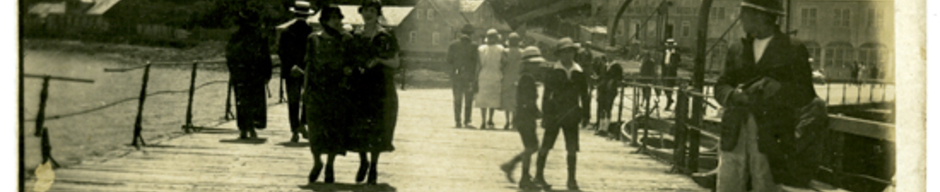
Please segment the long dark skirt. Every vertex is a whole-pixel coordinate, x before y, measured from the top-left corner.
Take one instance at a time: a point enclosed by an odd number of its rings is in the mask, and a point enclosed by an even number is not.
[[[247,131],[253,129],[264,129],[266,126],[267,109],[266,102],[265,81],[256,79],[243,79],[233,78],[234,89],[236,104],[236,117],[239,130]]]
[[[359,152],[389,152],[395,149],[392,143],[394,136],[395,129],[397,121],[398,103],[398,97],[394,90],[391,90],[381,97],[372,97],[360,103],[361,109],[364,113],[360,113],[361,117],[355,130],[351,135],[352,140],[357,143],[349,150]]]
[[[355,119],[349,117],[349,113],[353,111],[350,107],[352,103],[346,91],[340,88],[325,88],[322,86],[313,86],[317,89],[304,94],[304,107],[308,128],[308,137],[311,148],[311,152],[315,153],[336,154],[345,155],[345,152],[350,149],[349,135],[350,130]]]

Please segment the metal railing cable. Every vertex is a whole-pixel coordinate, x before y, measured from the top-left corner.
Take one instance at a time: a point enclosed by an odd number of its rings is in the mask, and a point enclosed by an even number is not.
[[[93,80],[58,76],[27,74],[22,74],[24,78],[42,78],[42,85],[40,93],[39,108],[35,125],[35,131],[34,135],[41,138],[40,145],[41,147],[42,163],[51,162],[53,168],[59,167],[59,165],[51,155],[52,148],[49,137],[49,129],[44,125],[45,119],[44,120],[46,106],[48,98],[48,94],[49,84],[51,80],[81,83],[94,83]]]
[[[110,102],[97,107],[86,109],[79,111],[60,114],[54,115],[47,115],[44,120],[55,120],[67,118],[69,117],[82,115],[98,111],[109,108],[128,102],[133,101],[138,99],[138,97],[128,97]],[[187,92],[190,90],[186,89],[184,90],[169,90],[163,91],[151,92],[147,94],[148,97],[153,96],[168,94],[173,94]],[[205,87],[211,85],[224,83],[228,84],[228,81],[223,80],[214,81],[208,82],[195,86],[195,90],[197,90]],[[27,122],[33,122],[37,120],[37,117],[32,119],[26,119]]]

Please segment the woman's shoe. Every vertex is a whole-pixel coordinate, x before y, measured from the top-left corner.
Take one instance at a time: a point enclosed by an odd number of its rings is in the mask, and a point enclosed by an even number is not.
[[[239,135],[238,139],[243,140],[241,139],[246,139],[248,138],[247,133],[246,131],[240,131],[240,135]]]
[[[247,132],[249,132],[249,137],[253,139],[257,139],[258,138],[257,134],[255,130],[251,130]]]
[[[323,166],[322,164],[316,164],[313,168],[308,176],[308,182],[312,184],[313,183],[317,180],[321,170],[322,170]]]
[[[299,135],[296,133],[294,133],[291,138],[290,141],[292,143],[298,143],[299,141]]]
[[[543,190],[547,190],[545,191],[551,190],[551,185],[548,184],[543,178],[538,177],[534,179],[533,182],[537,187]]]
[[[325,171],[325,177],[324,182],[330,184],[335,183],[334,173],[333,166],[327,166],[327,167]]]
[[[579,191],[580,189],[576,181],[577,180],[569,180],[567,184],[567,188],[572,191]]]
[[[360,166],[356,175],[356,183],[360,183],[364,181],[366,178],[366,173],[367,175],[369,168],[368,170],[369,165],[368,163],[362,162],[360,165]]]

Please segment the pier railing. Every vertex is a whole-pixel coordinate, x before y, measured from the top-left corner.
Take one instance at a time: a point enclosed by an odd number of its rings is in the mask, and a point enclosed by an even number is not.
[[[630,145],[639,147],[637,152],[657,156],[647,146],[648,142],[637,143],[640,141],[652,141],[658,138],[649,138],[651,129],[658,132],[662,141],[664,133],[672,134],[674,143],[670,154],[663,160],[673,164],[670,172],[684,174],[697,177],[714,177],[718,169],[700,172],[700,161],[704,154],[715,160],[717,165],[717,143],[720,139],[719,131],[720,118],[690,117],[691,108],[697,107],[717,109],[722,107],[709,101],[713,96],[714,81],[707,81],[703,91],[691,90],[689,78],[672,78],[627,76],[621,83],[618,121],[622,122],[624,100],[632,103],[625,107],[631,109],[631,122],[621,126],[621,132],[619,136],[628,137]],[[874,151],[871,156],[893,166],[893,148],[887,149],[894,144],[894,125],[887,122],[880,122],[830,114],[829,138],[826,138],[826,162],[817,170],[827,176],[825,180],[836,187],[851,186],[844,184],[848,181],[861,181],[878,184],[885,186],[894,184],[886,174],[868,174],[846,169],[845,163],[849,158],[845,147],[853,142],[875,145]],[[870,103],[881,103],[894,102],[886,97],[893,82],[873,79],[826,79],[826,92],[818,95],[828,101],[831,95],[840,95],[841,101],[855,101],[836,104],[829,103],[830,108],[842,105],[854,105]],[[675,93],[675,109],[672,117],[663,117],[659,115],[659,94],[654,92],[671,91]],[[700,150],[704,139],[712,140],[716,146],[708,148],[707,154]],[[672,122],[668,127],[651,126],[652,120],[663,120]],[[691,99],[701,99],[705,101],[701,106],[691,106]],[[625,99],[624,93],[627,88],[633,89],[632,99]],[[874,98],[875,91],[881,89],[881,98]],[[663,85],[666,81],[674,81],[673,87]],[[870,88],[866,98],[862,92],[863,88]],[[841,86],[840,88],[833,91],[832,86]],[[854,88],[855,94],[850,93]],[[638,132],[643,129],[642,135]],[[856,98],[848,96],[853,94]]]
[[[52,146],[49,137],[49,129],[44,124],[46,120],[45,115],[45,109],[49,94],[49,85],[51,80],[75,83],[94,83],[94,80],[57,76],[29,74],[23,74],[24,78],[42,79],[42,86],[39,97],[39,108],[35,122],[35,131],[34,136],[41,137],[40,142],[42,159],[42,163],[50,162],[54,168],[59,166],[59,165],[52,156],[51,152],[52,150]]]

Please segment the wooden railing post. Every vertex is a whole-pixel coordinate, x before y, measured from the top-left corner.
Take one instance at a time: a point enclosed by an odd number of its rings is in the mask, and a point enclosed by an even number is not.
[[[191,78],[189,90],[188,101],[185,120],[185,124],[182,127],[186,133],[190,133],[194,131],[194,127],[192,123],[193,114],[192,113],[193,104],[196,78],[197,78],[198,61],[194,61],[192,65]]]
[[[40,93],[40,98],[39,109],[37,115],[37,119],[35,125],[35,131],[34,136],[41,136],[44,125],[45,110],[46,106],[46,102],[48,98],[48,89],[49,83],[51,76],[46,76],[42,78],[42,87]]]
[[[673,173],[681,173],[686,172],[681,169],[685,164],[686,148],[686,120],[688,116],[688,97],[684,85],[680,83],[679,89],[677,91],[677,98],[676,105],[674,113],[675,119],[674,139],[676,144],[675,145],[673,155],[674,153]]]
[[[636,147],[639,146],[638,137],[638,130],[636,127],[638,122],[636,119],[638,116],[640,104],[639,105],[640,99],[641,90],[636,89],[640,86],[636,86],[636,79],[633,79],[633,93],[634,91],[632,103],[633,106],[631,112],[631,119],[632,123],[630,132],[631,136],[631,141],[630,146]]]
[[[138,107],[138,111],[134,125],[133,140],[131,144],[132,145],[139,149],[141,146],[145,146],[146,144],[144,140],[141,135],[142,127],[142,117],[143,109],[146,98],[146,92],[149,78],[149,74],[152,64],[148,61],[145,66],[143,75],[142,80],[142,84],[140,92]]]

